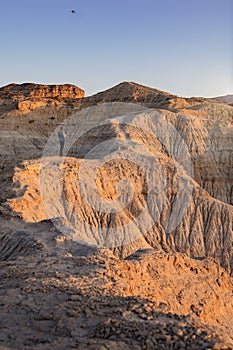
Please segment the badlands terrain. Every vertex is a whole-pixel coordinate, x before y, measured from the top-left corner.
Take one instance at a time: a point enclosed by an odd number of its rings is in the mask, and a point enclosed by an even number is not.
[[[134,83],[124,82],[108,90],[86,97],[83,90],[72,85],[11,84],[0,89],[0,179],[0,349],[94,349],[99,350],[136,349],[233,349],[233,228],[233,110],[231,96],[210,99],[202,98],[184,98]],[[57,134],[61,124],[67,134],[63,156],[59,157],[59,145]]]

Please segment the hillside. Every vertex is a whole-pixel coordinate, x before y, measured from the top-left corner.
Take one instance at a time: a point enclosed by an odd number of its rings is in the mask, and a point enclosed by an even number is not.
[[[0,225],[0,255],[2,296],[0,329],[0,343],[8,349],[50,349],[55,346],[60,349],[161,349],[233,349],[232,313],[233,309],[233,253],[232,249],[233,199],[233,107],[216,99],[184,98],[134,83],[124,82],[112,88],[89,97],[84,97],[84,91],[71,85],[47,86],[28,84],[12,84],[0,89],[0,121],[1,125],[0,144]],[[59,147],[57,132],[62,123],[67,134],[63,157],[58,157]]]

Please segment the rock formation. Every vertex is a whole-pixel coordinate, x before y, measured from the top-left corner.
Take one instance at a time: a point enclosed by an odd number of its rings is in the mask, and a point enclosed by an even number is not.
[[[0,88],[0,106],[1,110],[12,109],[15,107],[20,111],[26,112],[32,110],[49,105],[58,105],[65,102],[66,100],[83,98],[85,95],[84,91],[76,86],[70,84],[58,85],[45,85],[39,84],[25,83],[23,84],[10,84],[4,87]]]
[[[232,291],[233,253],[232,249],[233,195],[232,151],[233,147],[233,107],[216,99],[183,98],[134,83],[124,82],[104,92],[85,98],[82,90],[71,85],[45,86],[30,84],[12,84],[0,89],[0,159],[0,215],[0,253],[2,300],[0,307],[5,322],[0,322],[0,347],[23,349],[77,348],[82,349],[232,349],[233,339],[232,319],[233,301]],[[67,133],[64,157],[58,157],[57,129],[62,123]]]
[[[61,99],[69,99],[82,98],[86,95],[83,90],[74,85],[69,84],[57,85],[47,85],[28,83],[22,84],[10,84],[1,88],[0,89],[0,96],[1,100],[11,99],[15,101],[21,101],[26,99],[43,98],[50,99],[54,98]]]

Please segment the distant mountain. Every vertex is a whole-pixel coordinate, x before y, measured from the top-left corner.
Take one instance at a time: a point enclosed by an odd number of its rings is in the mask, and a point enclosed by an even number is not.
[[[233,105],[233,94],[228,94],[230,95],[220,96],[216,98],[231,105]]]

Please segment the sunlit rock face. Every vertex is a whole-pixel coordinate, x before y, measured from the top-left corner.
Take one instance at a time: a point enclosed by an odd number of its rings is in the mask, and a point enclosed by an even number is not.
[[[0,96],[1,100],[11,99],[15,101],[21,101],[26,99],[43,98],[51,99],[52,98],[64,99],[81,98],[85,96],[84,90],[74,85],[69,84],[59,85],[46,85],[30,83],[26,83],[22,84],[10,84],[1,88],[0,89]]]
[[[59,85],[47,85],[28,83],[22,84],[10,84],[4,87],[0,88],[0,111],[4,112],[7,111],[11,111],[15,109],[21,112],[27,113],[31,111],[42,107],[63,105],[67,103],[68,100],[79,99],[85,97],[85,92],[80,88],[74,85],[69,84]]]

